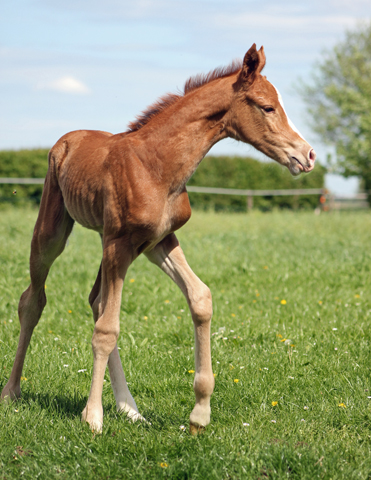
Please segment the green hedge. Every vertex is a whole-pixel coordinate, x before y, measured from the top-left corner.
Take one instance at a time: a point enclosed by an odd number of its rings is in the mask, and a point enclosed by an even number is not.
[[[188,183],[188,185],[225,188],[263,190],[290,189],[323,188],[326,169],[318,163],[312,172],[298,177],[293,177],[288,170],[275,162],[261,162],[253,158],[220,156],[216,157],[208,156],[202,162],[193,176]],[[301,195],[299,196],[282,196],[254,197],[254,207],[263,210],[269,210],[275,208],[287,208],[294,209],[299,208],[312,209],[318,206],[320,195]],[[205,209],[246,211],[246,197],[195,193],[189,193],[192,206]]]
[[[327,170],[318,163],[312,173],[293,178],[288,170],[274,162],[264,163],[252,158],[220,156],[216,157],[208,156],[202,162],[188,184],[209,187],[248,189],[279,189],[320,188],[324,187],[324,176]],[[28,177],[32,178],[45,177],[48,165],[47,158],[49,149],[33,149],[35,150],[0,151],[0,177]],[[213,195],[209,194],[189,193],[192,206],[196,208],[222,210],[246,211],[246,198],[241,196]],[[263,210],[268,210],[274,208],[315,208],[318,204],[319,196],[314,195],[298,196],[254,197],[254,207]],[[35,203],[39,203],[42,191],[42,185],[12,185],[0,184],[0,202],[23,203],[30,200]],[[14,189],[17,193],[13,194]]]
[[[14,150],[0,151],[0,177],[33,178],[44,178],[46,174],[48,166],[48,149],[34,149],[32,150]],[[0,184],[0,201],[21,204],[31,201],[38,204],[40,202],[43,185],[28,185]],[[16,194],[12,193],[16,190]]]

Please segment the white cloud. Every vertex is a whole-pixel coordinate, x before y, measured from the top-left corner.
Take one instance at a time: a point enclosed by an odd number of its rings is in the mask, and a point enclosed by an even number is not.
[[[305,33],[322,32],[329,28],[335,27],[337,29],[341,29],[345,26],[348,27],[354,24],[357,19],[344,15],[323,16],[305,15],[288,15],[283,12],[277,12],[276,14],[258,13],[234,14],[215,14],[214,19],[215,25],[220,28],[241,28],[246,29],[247,26],[253,27],[254,26],[263,25],[266,31],[274,31],[285,32],[288,34],[295,32]]]
[[[90,89],[83,83],[77,79],[71,76],[64,76],[52,81],[45,83],[39,83],[37,88],[41,90],[51,90],[71,94],[86,94],[90,93]]]

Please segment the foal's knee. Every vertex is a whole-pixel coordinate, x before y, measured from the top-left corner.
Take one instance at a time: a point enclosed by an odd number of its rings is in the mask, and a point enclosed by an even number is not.
[[[98,355],[109,356],[113,350],[117,342],[119,334],[119,322],[114,322],[114,321],[105,323],[104,315],[98,319],[95,325],[92,340],[92,344],[93,352]]]
[[[210,289],[205,285],[203,284],[201,288],[197,292],[197,296],[195,296],[190,303],[193,321],[197,324],[201,324],[210,322],[213,313],[212,306],[212,298]]]

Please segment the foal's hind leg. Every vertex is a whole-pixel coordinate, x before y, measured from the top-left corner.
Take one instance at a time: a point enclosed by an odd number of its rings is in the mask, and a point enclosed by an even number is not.
[[[174,234],[170,234],[150,252],[145,254],[150,260],[157,265],[179,286],[186,298],[190,308],[194,325],[195,335],[195,367],[194,390],[196,398],[196,404],[190,416],[190,430],[193,435],[201,429],[210,423],[210,398],[214,388],[214,377],[212,371],[210,345],[210,332],[212,309],[211,293],[209,289],[193,272],[189,266]]]
[[[133,421],[140,420],[145,420],[139,413],[136,403],[128,388],[119,353],[117,343],[109,357],[108,364],[111,381],[111,385],[114,393],[117,409],[120,412],[126,412],[128,417]],[[96,322],[101,314],[101,274],[102,266],[101,264],[95,283],[89,296],[89,302],[93,311],[94,321]]]
[[[15,399],[21,395],[20,382],[26,352],[34,329],[38,322],[46,303],[45,282],[50,268],[55,259],[62,253],[67,239],[72,229],[74,222],[65,209],[61,192],[55,180],[48,175],[45,182],[39,214],[35,227],[31,244],[30,265],[30,273],[31,283],[21,297],[18,308],[18,313],[21,327],[19,341],[15,359],[10,377],[1,394],[2,399]]]

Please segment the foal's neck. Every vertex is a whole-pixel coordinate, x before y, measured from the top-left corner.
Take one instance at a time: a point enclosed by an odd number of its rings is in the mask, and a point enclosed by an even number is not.
[[[143,140],[143,151],[140,155],[144,163],[156,172],[161,182],[168,184],[170,191],[178,191],[182,189],[201,161],[213,145],[227,136],[225,128],[224,119],[230,108],[233,96],[233,84],[236,80],[236,75],[215,80],[198,88],[186,94],[155,117],[137,132],[138,138]]]

